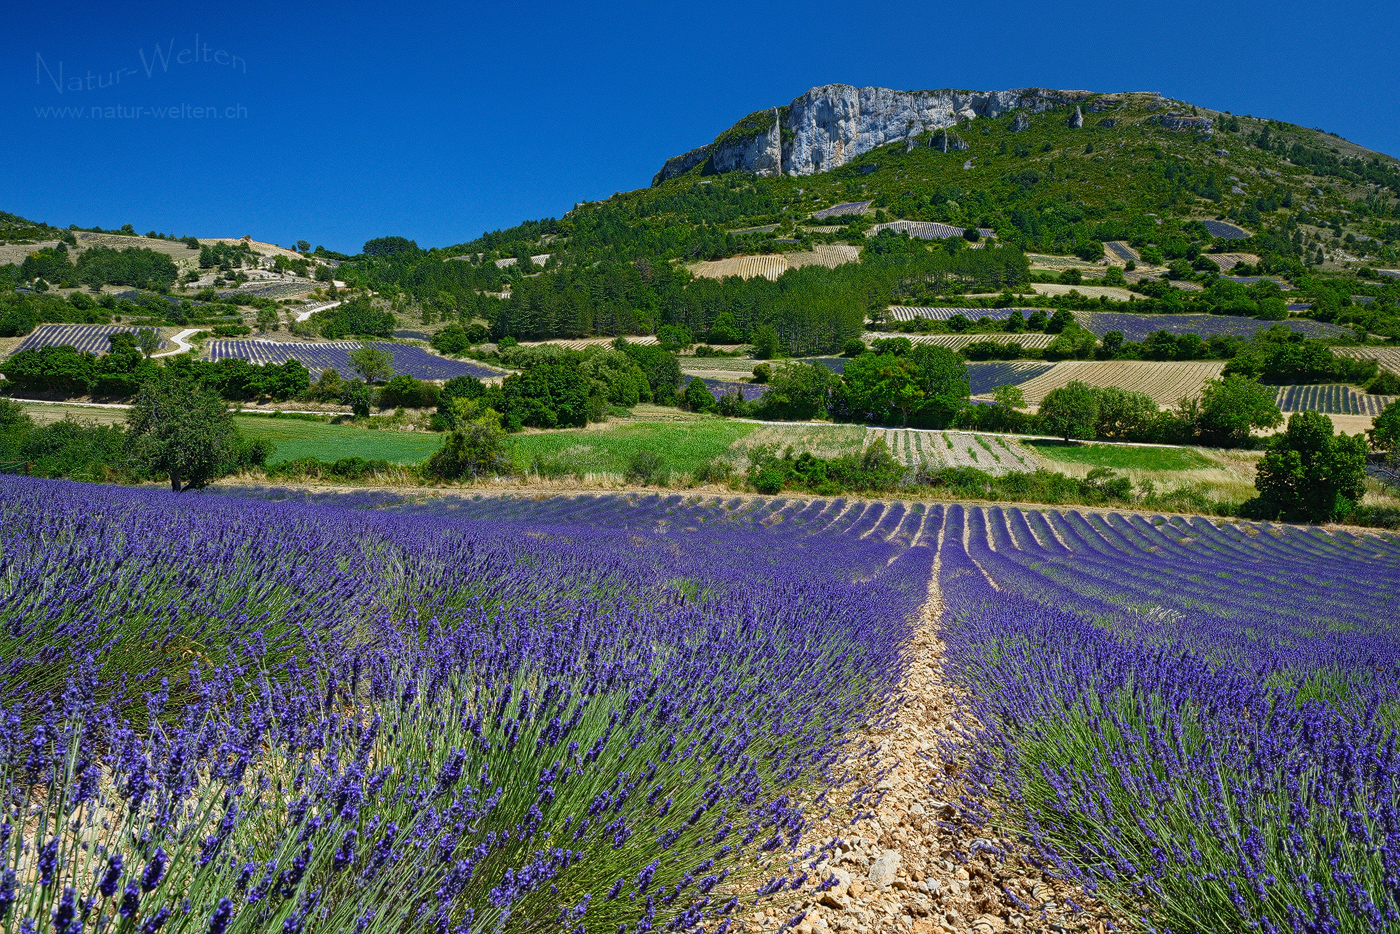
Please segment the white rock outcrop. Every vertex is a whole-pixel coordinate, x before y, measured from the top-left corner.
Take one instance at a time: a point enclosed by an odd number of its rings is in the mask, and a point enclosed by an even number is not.
[[[652,181],[655,186],[709,159],[717,172],[740,170],[768,176],[783,174],[799,176],[826,172],[878,147],[982,117],[994,117],[1013,110],[1036,113],[1086,100],[1092,92],[1028,88],[1000,91],[937,90],[907,91],[836,84],[811,89],[784,107],[772,109],[772,123],[769,127],[722,134],[715,142],[668,160]]]

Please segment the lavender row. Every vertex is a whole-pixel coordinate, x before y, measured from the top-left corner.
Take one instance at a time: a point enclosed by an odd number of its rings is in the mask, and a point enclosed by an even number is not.
[[[808,818],[796,802],[819,797],[830,772],[851,766],[850,730],[886,709],[902,670],[912,617],[925,598],[941,511],[866,503],[708,500],[693,507],[673,497],[585,497],[540,503],[503,497],[416,502],[382,495],[315,503],[222,496],[186,496],[0,477],[0,587],[0,784],[8,823],[0,842],[0,927],[182,931],[594,930],[723,927],[736,911],[801,881],[787,854],[807,844]]]
[[[445,380],[460,376],[471,376],[483,379],[501,375],[500,371],[474,362],[441,357],[415,345],[374,342],[342,341],[319,343],[278,342],[262,340],[214,340],[209,345],[210,360],[244,359],[258,365],[283,363],[294,358],[305,365],[314,377],[327,370],[334,370],[349,379],[355,372],[349,358],[350,353],[363,347],[370,347],[391,354],[394,372],[426,380]]]
[[[951,507],[940,560],[950,674],[976,691],[972,710],[983,727],[968,805],[977,813],[979,797],[1001,799],[1050,857],[1102,896],[1161,930],[1366,931],[1395,926],[1400,917],[1400,763],[1396,762],[1394,725],[1400,668],[1394,608],[1400,601],[1400,544],[1395,539],[1266,526],[1215,526],[1204,520]]]

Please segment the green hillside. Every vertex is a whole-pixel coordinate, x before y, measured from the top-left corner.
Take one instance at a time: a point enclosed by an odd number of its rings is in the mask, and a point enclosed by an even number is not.
[[[1083,128],[1070,128],[1068,107],[1030,116],[1028,127],[1017,133],[1014,114],[967,122],[948,132],[948,147],[935,135],[884,146],[824,175],[764,178],[742,173],[713,175],[708,162],[659,185],[576,206],[562,218],[532,221],[449,248],[424,251],[404,241],[399,251],[357,257],[340,270],[351,281],[418,302],[443,317],[485,318],[496,334],[528,339],[653,332],[663,324],[684,324],[698,337],[751,339],[756,328],[771,324],[792,352],[830,351],[858,331],[865,315],[890,303],[955,302],[967,292],[997,292],[1026,285],[1019,250],[1097,258],[1108,240],[1120,240],[1208,287],[1216,275],[1200,254],[1227,251],[1258,254],[1262,261],[1242,273],[1283,277],[1299,289],[1288,301],[1314,304],[1315,316],[1395,336],[1397,285],[1374,269],[1397,266],[1399,163],[1327,133],[1269,120],[1208,111],[1146,95],[1127,95],[1110,113],[1094,113],[1095,98],[1086,102]],[[746,254],[800,251],[839,240],[867,248],[860,263],[831,269],[811,267],[790,271],[776,281],[692,280],[682,263]],[[900,219],[992,228],[1001,247],[971,253],[947,242],[879,243],[865,236],[871,225]],[[1232,283],[1222,282],[1202,294],[1149,283],[1136,310],[1248,312],[1258,302]],[[873,202],[865,215],[815,223],[812,213],[850,200]],[[1214,239],[1200,222],[1218,219],[1236,224],[1252,235],[1242,240]],[[1213,121],[1213,133],[1171,125],[1191,122],[1162,119],[1172,111]],[[546,254],[541,271],[528,260]],[[1362,306],[1352,295],[1377,299]]]
[[[716,174],[709,159],[660,184],[581,204],[561,217],[534,220],[454,246],[425,250],[402,236],[377,237],[339,265],[336,277],[377,293],[377,303],[415,326],[485,323],[492,337],[526,340],[654,333],[665,324],[682,326],[697,340],[719,343],[760,342],[783,354],[835,353],[889,305],[1006,305],[1104,311],[1132,304],[1133,311],[1226,313],[1277,319],[1293,304],[1297,313],[1383,337],[1400,338],[1400,280],[1385,273],[1400,266],[1400,163],[1324,132],[1259,118],[1210,111],[1147,94],[1094,95],[1082,101],[1083,126],[1071,127],[1072,106],[979,119],[881,147],[821,175],[768,178],[740,172]],[[860,261],[828,268],[813,261],[770,279],[708,278],[691,274],[696,261],[789,252],[811,257],[813,248],[836,242],[861,247]],[[1088,284],[1117,286],[1110,294],[1036,295],[1030,286],[1054,278],[1043,260],[1026,253],[1073,257]],[[964,240],[914,240],[889,230],[870,238],[872,227],[901,220],[990,229],[996,236],[969,249]],[[1275,277],[1294,289],[1283,294],[1271,281],[1252,286],[1223,279],[1211,253],[1253,254],[1231,274]],[[1109,240],[1128,243],[1144,265],[1128,282],[1101,260]],[[2,214],[0,234],[20,243],[60,233],[54,228]],[[16,285],[38,284],[19,252],[0,271]],[[722,141],[757,132],[769,111],[760,111],[719,135]],[[814,213],[846,202],[869,202],[865,212],[820,221]],[[1245,239],[1214,237],[1207,223],[1237,224]],[[52,309],[23,316],[49,321]]]

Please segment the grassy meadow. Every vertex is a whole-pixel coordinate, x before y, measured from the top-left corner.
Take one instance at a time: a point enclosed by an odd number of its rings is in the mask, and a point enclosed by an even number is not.
[[[437,433],[388,430],[371,430],[348,425],[338,425],[316,419],[292,417],[238,416],[235,420],[240,431],[249,438],[270,440],[275,445],[269,464],[309,457],[332,462],[343,458],[358,457],[368,460],[383,460],[395,464],[412,464],[424,460],[441,446],[443,436]]]

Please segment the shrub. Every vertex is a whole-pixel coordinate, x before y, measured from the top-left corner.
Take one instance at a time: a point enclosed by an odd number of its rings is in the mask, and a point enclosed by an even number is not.
[[[657,330],[658,342],[663,349],[671,352],[692,346],[693,338],[688,330],[682,326],[676,325],[664,325]]]
[[[38,316],[26,302],[0,311],[0,337],[13,337],[26,335],[31,332],[38,323]]]
[[[828,397],[837,380],[828,368],[817,364],[791,363],[774,370],[768,382],[769,388],[759,402],[760,417],[784,420],[809,420],[826,414]]]
[[[376,459],[367,460],[357,456],[337,460],[327,465],[326,472],[334,478],[358,480],[372,474],[387,472],[391,466],[387,461]]]
[[[752,478],[752,483],[757,492],[767,495],[775,495],[781,492],[786,480],[786,476],[781,470],[771,467],[767,467],[758,471]]]
[[[849,340],[843,345],[842,356],[849,357],[855,357],[859,356],[867,351],[867,346],[862,340],[853,338]]]
[[[461,324],[453,323],[443,328],[432,336],[429,344],[438,352],[451,355],[461,354],[474,345],[484,342],[489,336],[487,329],[478,323],[465,327]]]
[[[726,482],[733,476],[734,470],[733,466],[726,461],[716,458],[700,465],[692,474],[692,481],[697,484],[717,484]]]
[[[373,347],[362,347],[347,354],[349,362],[359,376],[368,383],[381,382],[386,381],[393,377],[393,357],[389,352]]]
[[[625,473],[626,481],[645,485],[664,485],[669,481],[670,470],[665,460],[659,452],[651,449],[643,449],[635,453],[630,457]]]
[[[646,377],[652,401],[658,404],[671,404],[681,380],[679,361],[676,355],[658,346],[647,346],[631,343],[619,337],[613,344],[614,348],[628,355]]]
[[[521,372],[506,377],[499,390],[491,392],[493,403],[498,399],[507,430],[516,431],[523,427],[553,428],[585,426],[595,408],[592,394],[595,386],[580,370],[577,364],[570,362],[552,362],[533,366]],[[596,408],[601,414],[602,407],[600,403]]]
[[[378,404],[380,408],[428,408],[438,405],[441,391],[435,384],[419,380],[406,374],[399,374],[391,378],[379,391]]]
[[[1196,427],[1202,441],[1208,444],[1223,447],[1236,447],[1246,444],[1253,428],[1272,428],[1282,423],[1282,416],[1275,402],[1274,393],[1254,380],[1240,375],[1231,375],[1208,381],[1203,391]]]
[[[94,246],[79,255],[76,265],[76,277],[84,284],[95,288],[105,284],[124,285],[140,288],[155,289],[169,286],[178,277],[178,267],[167,255],[142,247],[135,247],[119,250],[103,246]]]
[[[366,383],[359,379],[350,381],[340,381],[339,403],[350,407],[354,416],[358,418],[369,417],[373,396],[373,389]]]
[[[1095,355],[1097,340],[1092,332],[1072,322],[1058,333],[1044,351],[1046,360],[1079,359],[1091,359]]]
[[[1097,435],[1103,438],[1123,440],[1148,440],[1159,413],[1159,407],[1153,398],[1143,393],[1133,392],[1111,387],[1098,388],[1099,416],[1097,426]]]
[[[706,385],[699,377],[691,378],[684,395],[685,407],[691,411],[698,412],[713,412],[716,406],[716,401],[714,396]]]
[[[85,394],[90,391],[95,378],[96,358],[92,353],[78,351],[69,345],[51,345],[35,349],[20,351],[10,356],[0,367],[0,372],[14,389],[22,392],[68,396]]]
[[[769,325],[761,325],[754,330],[752,342],[754,347],[754,355],[759,359],[771,359],[779,353],[780,339],[776,329]]]
[[[481,408],[475,400],[458,398],[453,401],[455,427],[446,437],[441,448],[429,457],[424,466],[424,474],[443,480],[471,480],[510,472],[510,457],[506,432],[502,428],[500,414],[491,409]]]
[[[335,307],[315,312],[308,321],[317,328],[322,336],[332,340],[355,336],[374,337],[389,337],[396,323],[392,312],[375,309],[368,298],[358,297]]]
[[[1367,393],[1381,395],[1400,395],[1400,376],[1386,370],[1381,370],[1365,387]]]

